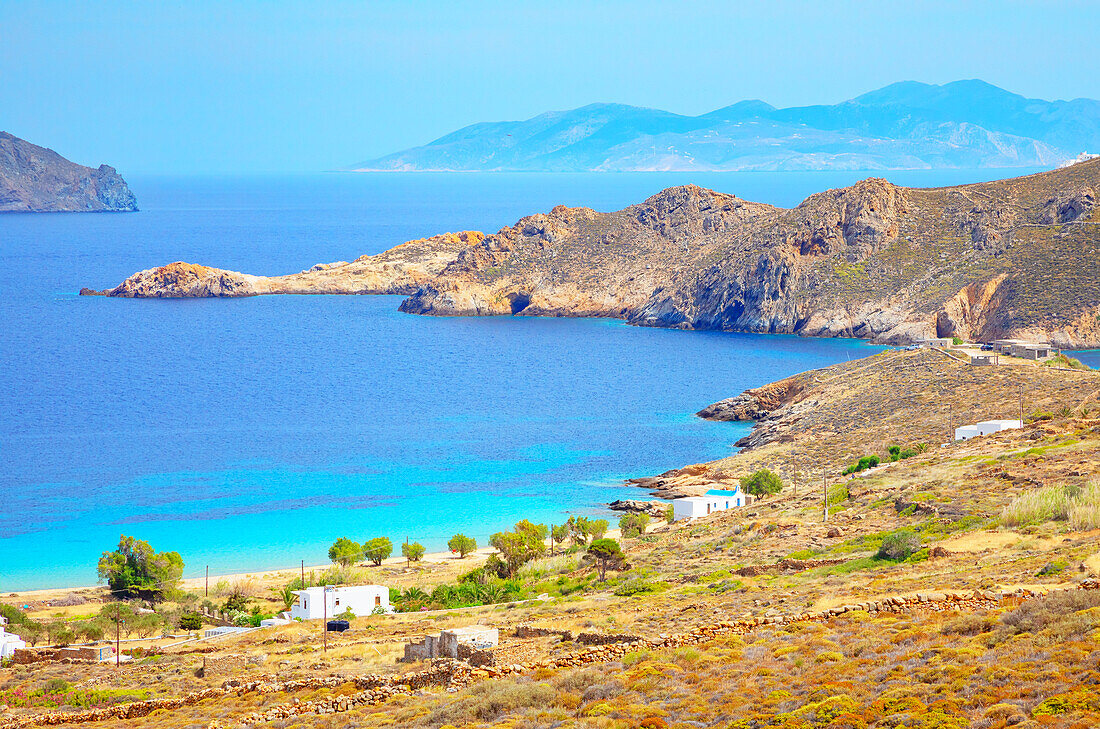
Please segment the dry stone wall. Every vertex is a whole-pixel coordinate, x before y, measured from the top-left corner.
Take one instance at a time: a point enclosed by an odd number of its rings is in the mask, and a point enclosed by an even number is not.
[[[1021,589],[1007,592],[975,591],[970,593],[934,592],[884,598],[791,615],[723,621],[701,625],[688,632],[591,646],[541,661],[474,668],[460,660],[440,659],[423,671],[394,676],[372,674],[355,677],[324,677],[279,681],[272,676],[253,681],[229,680],[221,686],[175,698],[150,700],[79,712],[59,712],[19,717],[8,725],[11,729],[143,717],[159,709],[178,709],[204,700],[254,692],[265,694],[303,690],[332,689],[349,684],[358,689],[358,693],[279,705],[224,723],[216,720],[210,724],[211,729],[252,725],[304,714],[330,714],[383,702],[396,695],[431,686],[445,686],[450,691],[456,691],[474,680],[523,673],[542,668],[556,669],[617,660],[632,651],[681,647],[703,643],[724,635],[745,634],[761,626],[827,620],[854,611],[901,613],[920,610],[947,611],[990,609],[999,607],[1007,600],[1021,601],[1059,591],[1035,591]],[[1087,580],[1072,589],[1100,590],[1100,580]],[[538,631],[542,635],[559,634],[552,629],[526,627],[525,631]]]

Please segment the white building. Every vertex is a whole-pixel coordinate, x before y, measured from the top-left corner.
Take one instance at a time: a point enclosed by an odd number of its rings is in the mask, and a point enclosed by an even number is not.
[[[1018,420],[992,420],[988,421],[983,421],[976,424],[963,426],[955,429],[955,441],[967,440],[974,437],[987,435],[1009,429],[1017,429],[1022,427],[1022,421]]]
[[[299,596],[298,603],[291,607],[291,618],[307,620],[312,619],[332,618],[350,609],[354,615],[360,617],[370,615],[380,606],[387,613],[394,611],[389,602],[389,588],[379,585],[363,585],[359,586],[340,586],[314,587],[294,592]]]
[[[677,498],[673,500],[674,520],[697,518],[706,516],[717,511],[722,511],[747,505],[752,498],[738,490],[732,491],[714,490],[708,491],[706,495],[702,496]]]
[[[5,631],[2,623],[0,623],[0,658],[11,658],[16,650],[26,648],[26,642],[22,640],[19,636]]]

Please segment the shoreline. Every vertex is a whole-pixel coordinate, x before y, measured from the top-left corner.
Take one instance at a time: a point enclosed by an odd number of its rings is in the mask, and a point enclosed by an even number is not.
[[[26,602],[52,602],[73,593],[83,594],[86,598],[88,592],[101,592],[106,596],[106,584],[5,591],[0,596],[0,603],[19,607]],[[462,558],[449,551],[427,552],[419,563],[423,564],[456,566],[469,564],[469,570],[477,567],[490,555],[496,553],[496,549],[490,546],[483,546]],[[284,576],[288,581],[300,576],[303,567],[299,566],[282,568],[245,571],[210,575],[211,587],[218,581],[232,581],[250,579],[262,581]],[[353,565],[352,569],[378,570],[379,583],[383,582],[382,578],[392,576],[393,571],[383,574],[381,570],[398,568],[401,574],[407,574],[416,568],[406,568],[406,559],[400,556],[390,556],[379,567],[362,561]],[[178,585],[182,590],[201,591],[205,586],[206,576],[181,578]],[[337,567],[333,562],[304,566],[305,573],[318,573]],[[621,539],[621,533],[617,527],[610,526],[611,520],[605,538]]]

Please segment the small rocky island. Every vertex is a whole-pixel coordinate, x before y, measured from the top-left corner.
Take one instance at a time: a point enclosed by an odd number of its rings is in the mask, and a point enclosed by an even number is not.
[[[5,132],[0,132],[0,212],[128,212],[137,210],[136,199],[121,176],[109,165],[92,168],[74,163],[50,149],[38,146]]]

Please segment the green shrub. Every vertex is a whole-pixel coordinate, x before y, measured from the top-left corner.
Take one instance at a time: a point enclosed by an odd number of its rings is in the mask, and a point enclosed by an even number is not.
[[[842,503],[848,500],[850,496],[848,488],[845,484],[834,484],[828,488],[827,495],[827,504],[831,506]]]
[[[624,538],[628,538],[637,537],[645,534],[650,518],[648,514],[642,513],[630,513],[622,516],[619,521],[619,527]]]
[[[907,559],[915,552],[919,550],[921,545],[921,539],[915,531],[907,528],[903,528],[886,535],[883,539],[876,556],[881,559],[885,559],[893,561],[899,561]]]
[[[649,582],[640,578],[627,581],[614,589],[613,594],[626,597],[642,594],[658,592],[667,585],[664,583],[653,583]]]
[[[855,463],[846,468],[843,474],[847,475],[869,469],[878,466],[881,462],[880,456],[875,455],[868,455],[862,457]]]
[[[63,679],[55,677],[45,681],[43,685],[43,691],[48,694],[62,694],[67,692],[71,689],[69,683]]]

